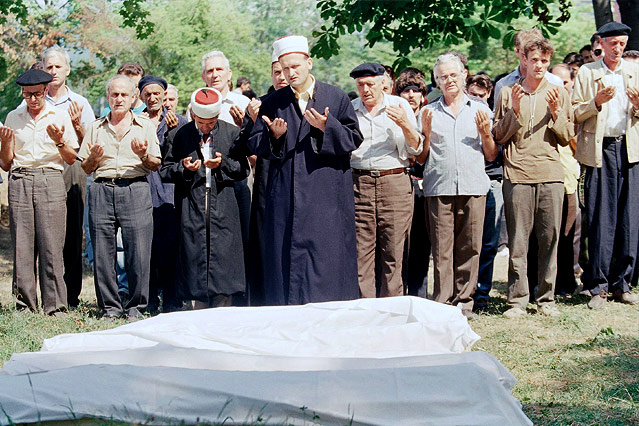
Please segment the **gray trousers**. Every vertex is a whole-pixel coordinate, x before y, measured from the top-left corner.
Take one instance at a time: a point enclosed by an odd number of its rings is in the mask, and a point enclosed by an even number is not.
[[[35,311],[38,306],[36,279],[36,258],[38,262],[39,281],[44,312],[49,314],[66,309],[67,293],[64,280],[63,253],[66,225],[66,191],[61,171],[46,168],[14,169],[9,181],[10,226],[14,249],[13,293],[16,297],[17,308],[28,308]]]
[[[147,182],[136,182],[126,185],[116,185],[109,183],[99,183],[97,181],[92,184],[89,193],[89,228],[94,251],[94,280],[98,305],[108,316],[136,315],[145,311],[148,301],[151,251],[153,234],[153,211],[149,186]],[[116,274],[116,235],[118,227],[121,229],[126,260],[125,265],[129,286],[129,300],[126,306],[122,306],[118,293],[118,286]]]
[[[515,183],[505,180],[503,185],[504,205],[508,235],[508,245],[510,253],[508,275],[508,291],[507,302],[510,306],[525,309],[529,299],[529,285],[527,275],[527,261],[528,247],[530,235],[534,231],[538,241],[537,268],[538,284],[535,293],[535,300],[538,305],[554,303],[554,291],[557,268],[557,249],[561,222],[564,190],[563,183],[547,183],[527,184]]]

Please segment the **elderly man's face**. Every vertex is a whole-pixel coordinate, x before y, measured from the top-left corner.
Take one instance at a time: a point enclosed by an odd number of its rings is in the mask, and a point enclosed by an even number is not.
[[[231,78],[232,72],[229,68],[227,68],[224,60],[222,57],[216,56],[207,59],[205,63],[205,69],[201,76],[207,87],[214,88],[224,95],[229,89],[229,82]]]
[[[289,85],[290,85],[294,88],[299,89],[303,87],[309,78],[310,72],[312,68],[312,59],[304,54],[292,53],[281,57],[279,60],[284,75]]]
[[[112,113],[121,114],[128,112],[134,104],[136,91],[134,87],[132,87],[131,83],[122,78],[112,80],[107,95],[108,102],[111,109]]]
[[[555,67],[552,72],[552,74],[556,75],[562,80],[564,88],[571,94],[573,87],[574,84],[571,78],[571,74],[569,70],[563,67]]]
[[[382,81],[382,91],[387,94],[392,94],[393,84],[393,82],[391,78],[385,75]]]
[[[364,77],[355,78],[358,93],[364,105],[369,109],[383,102],[383,85],[382,78],[378,76],[368,76]]]
[[[47,73],[51,74],[53,78],[50,83],[51,87],[58,88],[65,84],[66,79],[70,73],[70,69],[64,58],[60,55],[56,54],[48,57],[47,58],[44,63],[44,68]]]
[[[602,46],[605,58],[610,61],[615,63],[620,61],[622,57],[623,52],[627,44],[628,36],[622,35],[616,36],[602,38]]]
[[[164,106],[171,111],[175,113],[177,111],[178,101],[178,96],[174,88],[170,88],[166,90],[164,100]]]
[[[422,100],[423,102],[423,97],[421,91],[411,88],[403,91],[400,95],[403,98],[407,100],[414,112],[417,112],[421,106]]]
[[[282,67],[278,60],[272,63],[272,69],[271,73],[272,83],[273,86],[276,90],[287,86],[288,83],[283,73]]]
[[[466,70],[460,70],[459,64],[453,60],[445,62],[441,63],[438,67],[437,84],[439,89],[441,90],[445,97],[450,96],[455,96],[461,92],[463,92],[464,87],[464,83],[466,79]]]
[[[44,84],[29,86],[22,86],[22,95],[25,100],[28,110],[32,112],[38,112],[42,110],[45,106],[46,101],[45,96],[48,91],[48,86]]]
[[[158,84],[147,84],[141,92],[141,99],[146,105],[148,111],[155,113],[161,110],[163,106],[164,100],[164,90],[162,86]]]
[[[196,115],[191,114],[196,126],[201,132],[205,134],[209,134],[213,129],[218,119],[218,116],[210,118],[201,118]]]

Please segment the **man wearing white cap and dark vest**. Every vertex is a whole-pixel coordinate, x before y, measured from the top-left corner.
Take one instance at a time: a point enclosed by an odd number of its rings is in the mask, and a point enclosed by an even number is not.
[[[579,69],[572,96],[575,121],[583,126],[578,136],[576,158],[585,168],[585,202],[588,220],[588,249],[589,261],[582,277],[585,290],[589,290],[592,296],[587,306],[594,309],[603,307],[609,296],[624,304],[639,304],[639,297],[630,293],[630,284],[633,266],[637,259],[639,239],[639,163],[639,65],[622,59],[622,54],[627,43],[630,27],[615,21],[602,26],[597,33],[601,38],[604,57],[598,61],[586,64]]]
[[[276,305],[356,299],[359,295],[357,268],[353,183],[349,156],[363,141],[354,110],[347,95],[338,88],[316,81],[311,73],[313,62],[309,55],[308,42],[304,36],[288,36],[277,40],[273,46],[289,86],[275,92],[264,100],[249,140],[251,152],[270,160],[264,229],[266,246],[264,264],[266,304]]]
[[[89,227],[94,250],[94,279],[98,304],[107,320],[125,316],[129,321],[142,318],[148,302],[151,249],[153,234],[153,210],[147,174],[160,168],[160,149],[155,126],[148,118],[132,113],[131,107],[136,98],[137,90],[135,82],[125,75],[116,75],[107,82],[106,93],[110,109],[108,114],[93,122],[87,131],[78,155],[82,160],[82,167],[86,174],[94,173],[95,179],[89,192]],[[119,297],[115,266],[116,246],[116,234],[119,227],[121,229],[125,256],[125,266],[129,287],[129,298],[124,307]]]
[[[231,306],[232,296],[245,292],[245,276],[240,223],[239,210],[234,191],[234,183],[245,179],[248,174],[248,163],[245,153],[234,143],[240,132],[239,128],[220,119],[223,96],[214,88],[202,88],[195,91],[191,98],[191,112],[193,120],[180,128],[170,132],[167,142],[167,151],[160,173],[164,181],[175,183],[175,205],[181,219],[181,235],[178,252],[176,280],[179,295],[184,300],[194,300],[195,309],[226,306]]]
[[[409,160],[422,152],[421,138],[416,129],[416,117],[410,105],[404,98],[383,93],[384,66],[376,63],[366,62],[353,69],[349,75],[356,81],[359,98],[352,101],[364,140],[360,146],[351,155],[351,166],[353,170],[353,179],[357,236],[359,286],[362,297],[386,297],[403,295],[402,267],[404,247],[413,214],[413,192],[411,180],[408,174]],[[377,289],[376,282],[381,283]]]
[[[0,127],[0,166],[7,171],[11,170],[9,182],[9,203],[10,225],[14,251],[13,293],[16,298],[16,308],[37,311],[38,301],[35,271],[38,270],[43,309],[46,314],[55,315],[63,313],[67,306],[67,291],[63,276],[63,250],[66,226],[66,191],[63,176],[63,163],[74,164],[78,142],[68,113],[49,104],[45,99],[52,76],[41,70],[32,69],[19,76],[15,82],[22,87],[22,93],[25,103],[9,113],[4,127]]]

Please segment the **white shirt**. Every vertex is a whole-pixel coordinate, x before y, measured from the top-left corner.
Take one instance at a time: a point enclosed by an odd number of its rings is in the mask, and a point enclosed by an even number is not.
[[[27,110],[26,104],[20,106],[8,114],[5,126],[14,130],[15,140],[14,157],[11,168],[23,167],[28,168],[50,168],[63,171],[63,160],[55,143],[49,136],[46,129],[49,124],[55,124],[59,127],[64,126],[64,134],[63,139],[65,143],[74,149],[78,149],[78,142],[69,115],[65,112],[45,102],[45,110],[37,120],[33,119]]]
[[[202,145],[201,148],[204,161],[206,161],[212,158],[212,154],[211,150],[212,146],[212,139],[209,135]],[[206,188],[212,188],[211,168],[205,167],[206,184]],[[204,135],[198,130],[202,139]]]
[[[233,125],[237,126],[230,113],[231,106],[236,105],[244,112],[248,106],[250,102],[249,98],[241,94],[236,93],[229,90],[222,102],[221,109],[219,119]]]
[[[624,61],[622,60],[618,67],[613,71],[608,68],[603,60],[602,63],[605,73],[602,79],[605,87],[615,86],[616,90],[615,95],[608,103],[608,112],[604,130],[604,137],[616,137],[626,134],[627,116],[629,102],[624,85],[624,81],[622,71]]]
[[[45,98],[50,104],[62,110],[68,111],[71,102],[76,101],[82,109],[80,121],[83,127],[87,129],[91,123],[96,119],[90,104],[86,98],[74,92],[67,86],[65,86],[67,91],[65,95],[56,100],[55,100],[48,95]]]
[[[409,166],[409,157],[420,154],[423,146],[421,142],[416,150],[407,144],[402,129],[386,115],[386,108],[391,105],[398,105],[404,108],[408,119],[413,128],[417,128],[416,118],[408,102],[401,97],[384,94],[383,105],[376,114],[372,117],[359,97],[352,101],[362,134],[364,138],[360,146],[351,153],[351,168],[365,170],[388,170]]]

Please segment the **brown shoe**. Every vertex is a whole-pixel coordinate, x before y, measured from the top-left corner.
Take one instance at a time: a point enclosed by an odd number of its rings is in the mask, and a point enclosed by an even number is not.
[[[606,295],[603,293],[601,294],[596,294],[592,296],[590,301],[587,304],[588,308],[593,309],[599,309],[603,307],[607,301]]]
[[[629,293],[631,292],[626,292],[616,291],[614,294],[614,300],[621,303],[630,305],[634,305],[639,303],[639,295],[633,294]]]

